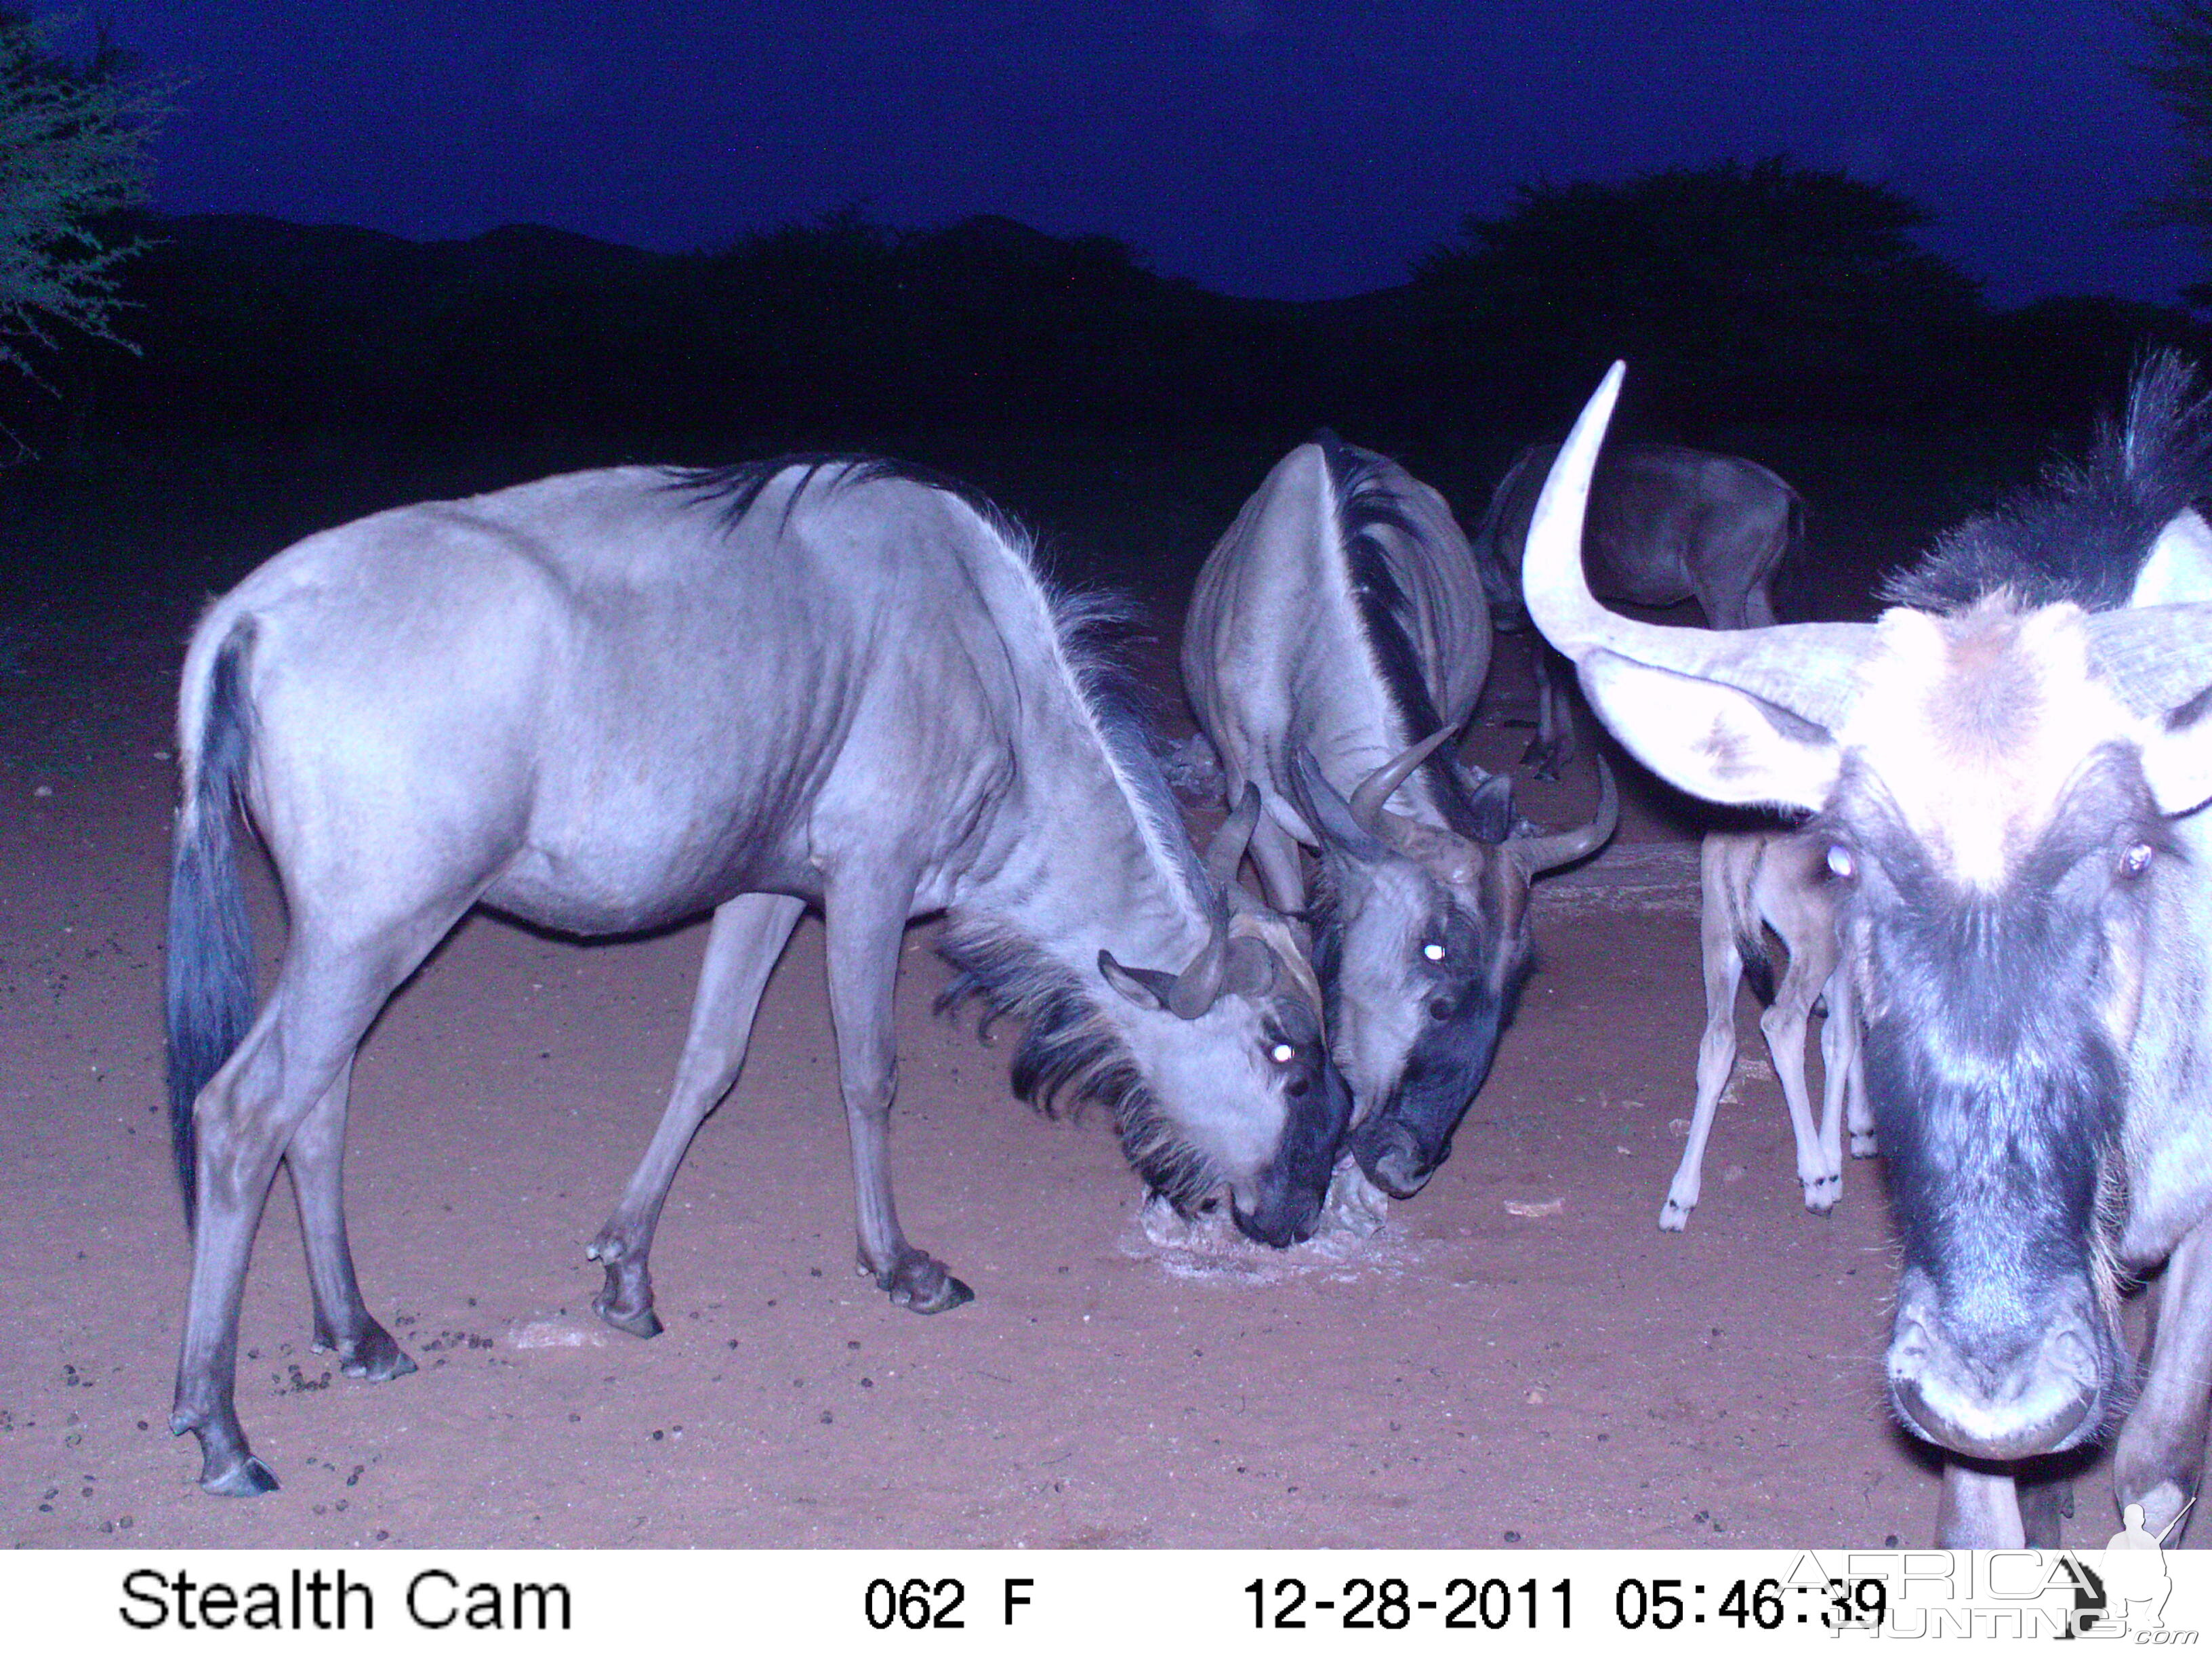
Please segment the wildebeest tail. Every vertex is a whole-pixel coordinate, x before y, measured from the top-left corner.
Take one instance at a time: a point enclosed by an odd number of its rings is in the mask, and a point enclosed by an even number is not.
[[[200,1091],[242,1042],[252,1018],[254,981],[250,923],[234,851],[234,824],[251,755],[252,726],[243,677],[252,633],[249,623],[234,628],[219,648],[206,679],[197,724],[198,744],[185,746],[188,767],[173,844],[166,960],[167,1071],[173,1150],[189,1226],[196,1212],[194,1103]]]

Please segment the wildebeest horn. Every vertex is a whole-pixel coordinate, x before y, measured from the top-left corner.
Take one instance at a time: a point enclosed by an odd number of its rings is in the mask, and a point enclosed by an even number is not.
[[[1594,818],[1586,825],[1558,834],[1513,839],[1504,845],[1529,878],[1573,862],[1597,851],[1611,838],[1619,823],[1619,803],[1616,781],[1601,755],[1596,761],[1600,786],[1600,799]]]
[[[1206,868],[1215,887],[1224,892],[1237,884],[1237,874],[1259,819],[1262,804],[1256,785],[1248,781],[1238,804],[1212,839],[1206,856]]]
[[[1292,781],[1301,811],[1314,832],[1346,855],[1370,863],[1386,855],[1389,849],[1361,820],[1327,778],[1310,749],[1301,744],[1292,756]]]
[[[1584,408],[1554,463],[1534,512],[1525,543],[1522,574],[1524,599],[1537,625],[1553,645],[1579,665],[1595,650],[1608,650],[1637,662],[1746,690],[1832,731],[1842,723],[1859,694],[1856,668],[1876,645],[1873,624],[1806,623],[1733,630],[1672,628],[1642,623],[1610,612],[1590,593],[1582,564],[1583,535],[1592,475],[1626,369],[1615,362]]]
[[[1455,728],[1446,726],[1377,769],[1358,786],[1349,804],[1352,817],[1371,833],[1381,829],[1382,810],[1392,794],[1419,766],[1455,734]]]
[[[1102,975],[1128,995],[1132,994],[1122,981],[1133,981],[1160,1006],[1186,1020],[1196,1019],[1208,1011],[1218,1000],[1228,979],[1230,943],[1225,920],[1216,923],[1208,942],[1191,964],[1178,975],[1162,970],[1124,966],[1107,949],[1099,951],[1098,963]]]
[[[2160,716],[2185,704],[2212,685],[2212,603],[2191,603],[2094,612],[2085,620],[2093,667],[2138,715]]]

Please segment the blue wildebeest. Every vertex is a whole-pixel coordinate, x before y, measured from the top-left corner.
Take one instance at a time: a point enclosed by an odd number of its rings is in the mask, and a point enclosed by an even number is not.
[[[207,612],[186,658],[179,719],[184,769],[168,939],[172,1110],[195,1249],[173,1429],[199,1436],[207,1490],[245,1495],[274,1484],[248,1447],[232,1403],[238,1313],[249,1246],[278,1160],[289,1163],[309,1254],[316,1342],[355,1376],[393,1377],[414,1367],[364,1306],[348,1250],[340,1198],[341,1146],[355,1048],[387,997],[475,903],[572,934],[630,933],[710,909],[714,915],[676,1088],[648,1152],[592,1253],[607,1269],[599,1310],[623,1329],[655,1332],[647,1254],[673,1174],[693,1131],[738,1073],[762,987],[805,907],[824,914],[830,998],[858,1194],[860,1265],[897,1302],[924,1313],[958,1305],[969,1291],[902,1232],[885,1160],[894,1075],[892,985],[908,919],[945,910],[956,988],[1028,1023],[1013,1067],[1018,1092],[1105,1103],[1145,1180],[1185,1207],[1226,1188],[1240,1225],[1275,1245],[1308,1234],[1318,1214],[1350,1101],[1326,1059],[1310,971],[1287,923],[1242,895],[1232,877],[1257,801],[1233,819],[1210,867],[1196,856],[1140,731],[1100,682],[1101,663],[1078,636],[1085,613],[1046,591],[1017,532],[976,497],[873,460],[818,458],[707,473],[635,468],[565,476],[477,498],[391,511],[307,539],[270,561]],[[230,823],[241,801],[274,859],[290,916],[282,967],[258,1017]]]
[[[1735,1007],[1739,986],[1747,976],[1765,1007],[1760,1024],[1791,1121],[1799,1177],[1808,1209],[1825,1216],[1841,1198],[1842,1125],[1847,1105],[1854,1157],[1871,1157],[1875,1146],[1847,972],[1840,969],[1827,837],[1815,832],[1751,831],[1709,833],[1701,847],[1701,959],[1707,1014],[1697,1072],[1698,1089],[1687,1141],[1658,1220],[1662,1231],[1682,1231],[1700,1196],[1703,1158],[1717,1109],[1736,1061]],[[1824,1108],[1818,1127],[1812,1118],[1804,1064],[1806,1026],[1814,1006],[1825,996],[1827,1014],[1823,1025]],[[1786,948],[1787,965],[1778,984],[1764,936],[1770,927]]]
[[[1773,471],[1741,458],[1663,444],[1626,444],[1601,456],[1585,527],[1584,570],[1593,592],[1602,599],[1656,607],[1696,599],[1711,628],[1730,629],[1772,624],[1771,585],[1778,568],[1803,539],[1806,509],[1799,495]],[[1498,628],[1510,632],[1528,626],[1520,578],[1527,533],[1537,496],[1558,453],[1558,445],[1525,447],[1499,483],[1472,544]],[[1540,776],[1555,776],[1573,751],[1572,708],[1540,640],[1531,642],[1538,705],[1538,732],[1522,757]]]
[[[2212,1386],[2212,532],[2191,503],[2212,490],[2212,409],[2178,359],[2157,358],[2137,377],[2124,422],[2102,430],[2087,460],[1949,535],[1889,596],[1905,602],[1870,624],[1814,624],[1719,633],[1644,626],[1605,611],[1582,579],[1576,554],[1593,464],[1620,380],[1616,365],[1576,426],[1537,508],[1524,575],[1531,615],[1577,665],[1592,705],[1631,750],[1676,785],[1712,800],[1808,810],[1830,845],[1843,948],[1864,1027],[1866,1077],[1901,1234],[1902,1270],[1887,1364],[1888,1398],[1906,1428],[1949,1451],[1941,1535],[1958,1545],[2055,1540],[2057,1514],[2047,1500],[2022,1505],[2013,1476],[2023,1460],[2090,1444],[2128,1391],[2116,1315],[2116,1273],[2166,1262],[2147,1377],[2118,1440],[2115,1484],[2162,1531],[2183,1510],[2201,1474]]]
[[[1250,846],[1272,905],[1294,912],[1306,903],[1298,845],[1316,849],[1321,874],[1312,917],[1332,1054],[1352,1088],[1356,1125],[1350,1147],[1364,1175],[1395,1196],[1411,1196],[1448,1154],[1453,1133],[1484,1079],[1531,958],[1528,890],[1532,876],[1589,855],[1611,836],[1618,809],[1608,773],[1595,820],[1565,834],[1509,838],[1516,823],[1509,779],[1492,776],[1470,788],[1447,747],[1473,709],[1486,670],[1489,635],[1485,600],[1462,536],[1442,497],[1390,460],[1323,434],[1279,462],[1211,554],[1200,573],[1185,623],[1182,671],[1197,720],[1220,755],[1231,801],[1255,785],[1265,806]]]

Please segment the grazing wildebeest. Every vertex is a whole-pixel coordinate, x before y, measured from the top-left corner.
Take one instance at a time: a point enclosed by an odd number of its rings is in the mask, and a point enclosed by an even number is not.
[[[1830,843],[1843,946],[1863,1023],[1866,1075],[1902,1240],[1902,1270],[1886,1371],[1890,1402],[1906,1428],[1952,1453],[1941,1534],[1958,1545],[2055,1539],[2056,1510],[2021,1502],[2012,1475],[2021,1461],[2087,1444],[2099,1434],[2128,1383],[2116,1321],[2116,1273],[2167,1261],[2147,1379],[2117,1443],[2116,1486],[2162,1530],[2181,1512],[2201,1474],[2212,1386],[2212,531],[2191,503],[2212,491],[2212,408],[2179,360],[2160,356],[2138,374],[2124,422],[2102,428],[2087,460],[1952,532],[1888,596],[1905,602],[1870,624],[1814,624],[1717,633],[1646,626],[1607,611],[1589,591],[1577,557],[1591,471],[1622,373],[1616,364],[1577,424],[1537,508],[1524,575],[1531,615],[1577,665],[1592,706],[1634,753],[1673,782],[1711,800],[1808,810]]]
[[[1618,807],[1607,774],[1596,819],[1565,834],[1516,838],[1510,781],[1499,775],[1469,787],[1447,747],[1472,710],[1486,671],[1489,632],[1483,595],[1462,536],[1442,497],[1389,459],[1322,434],[1279,461],[1206,559],[1186,618],[1181,663],[1197,721],[1219,753],[1231,801],[1256,784],[1265,808],[1251,846],[1270,902],[1289,912],[1306,903],[1298,845],[1316,849],[1321,872],[1312,921],[1332,1054],[1352,1088],[1356,1127],[1349,1146],[1365,1176],[1397,1197],[1416,1193],[1449,1152],[1452,1135],[1484,1079],[1532,957],[1527,902],[1532,877],[1593,853],[1612,834]]]
[[[1798,1176],[1808,1210],[1825,1216],[1841,1198],[1843,1115],[1847,1100],[1854,1157],[1871,1157],[1876,1144],[1867,1103],[1848,973],[1840,969],[1826,838],[1816,832],[1751,831],[1709,833],[1701,847],[1701,958],[1707,1013],[1697,1071],[1698,1089],[1687,1141],[1658,1220],[1662,1231],[1682,1231],[1700,1196],[1703,1158],[1716,1113],[1736,1058],[1735,1007],[1739,986],[1747,976],[1765,1008],[1759,1022],[1794,1129]],[[1825,993],[1826,1009],[1821,1039],[1824,1068],[1824,1110],[1817,1130],[1812,1117],[1804,1065],[1807,1021]],[[1785,947],[1788,965],[1778,984],[1764,934],[1770,927]]]
[[[1740,458],[1663,444],[1624,444],[1608,450],[1600,459],[1585,527],[1584,568],[1592,591],[1603,599],[1655,607],[1697,600],[1711,628],[1730,629],[1772,624],[1771,583],[1779,567],[1803,540],[1806,509],[1797,492],[1769,469]],[[1512,632],[1528,626],[1520,578],[1527,533],[1539,492],[1558,453],[1558,445],[1524,447],[1496,488],[1472,545],[1498,629]],[[1541,640],[1531,643],[1538,706],[1538,730],[1522,758],[1540,776],[1555,776],[1573,751],[1572,707]]]
[[[712,472],[635,468],[574,474],[471,499],[394,510],[308,538],[269,562],[205,615],[186,657],[179,710],[185,802],[176,830],[168,953],[172,1107],[195,1251],[173,1429],[199,1435],[210,1492],[252,1494],[274,1484],[248,1447],[232,1403],[237,1317],[248,1249],[277,1161],[289,1163],[307,1237],[318,1349],[334,1349],[348,1375],[384,1379],[414,1367],[363,1304],[347,1247],[340,1196],[341,1146],[354,1050],[386,999],[474,903],[573,934],[631,933],[711,909],[714,915],[676,1088],[650,1149],[592,1253],[607,1267],[600,1313],[641,1335],[656,1331],[646,1257],[669,1184],[691,1133],[738,1075],[763,985],[805,906],[824,914],[830,998],[854,1165],[861,1270],[916,1312],[957,1306],[970,1292],[901,1231],[885,1159],[894,1074],[892,985],[908,919],[945,910],[957,985],[1028,1024],[1012,1066],[1017,1091],[1048,1108],[1057,1094],[1109,1107],[1132,1161],[1152,1188],[1187,1207],[1224,1188],[1246,1232],[1282,1245],[1311,1231],[1349,1111],[1349,1094],[1327,1062],[1310,969],[1288,924],[1243,895],[1232,878],[1258,804],[1244,803],[1208,867],[1195,855],[1139,727],[1100,682],[1101,663],[1078,636],[1086,613],[1046,591],[1020,534],[977,497],[875,460],[812,458]],[[273,857],[290,915],[283,965],[258,1018],[230,823],[241,801]]]

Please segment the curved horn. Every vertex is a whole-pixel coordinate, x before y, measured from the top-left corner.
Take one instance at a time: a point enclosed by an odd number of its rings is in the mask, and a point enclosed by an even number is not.
[[[1196,1019],[1212,1007],[1225,985],[1229,955],[1226,921],[1216,923],[1208,942],[1191,964],[1176,976],[1164,1000],[1170,1012],[1186,1020]]]
[[[1381,815],[1389,799],[1414,770],[1455,733],[1456,727],[1446,726],[1380,768],[1358,786],[1349,804],[1352,817],[1371,834],[1381,827]]]
[[[1237,872],[1257,824],[1261,808],[1261,795],[1255,785],[1249,781],[1236,808],[1220,827],[1211,842],[1206,860],[1206,870],[1215,887],[1224,892],[1237,884]]]
[[[1323,847],[1331,847],[1355,860],[1371,862],[1387,855],[1389,849],[1360,820],[1325,775],[1310,749],[1301,744],[1291,757],[1291,780],[1300,811],[1313,833],[1322,838]]]
[[[1733,630],[1661,627],[1619,616],[1602,606],[1588,588],[1581,558],[1586,511],[1596,459],[1620,388],[1626,367],[1616,361],[1581,414],[1544,484],[1527,534],[1522,568],[1523,594],[1532,617],[1549,642],[1578,664],[1595,650],[1607,649],[1638,662],[1748,691],[1831,730],[1842,723],[1859,694],[1856,668],[1875,647],[1875,628],[1865,623],[1806,623]]]
[[[1591,854],[1605,845],[1617,829],[1619,819],[1619,799],[1615,777],[1601,755],[1596,757],[1601,797],[1593,820],[1577,829],[1556,834],[1510,840],[1504,845],[1530,878],[1576,861]]]

